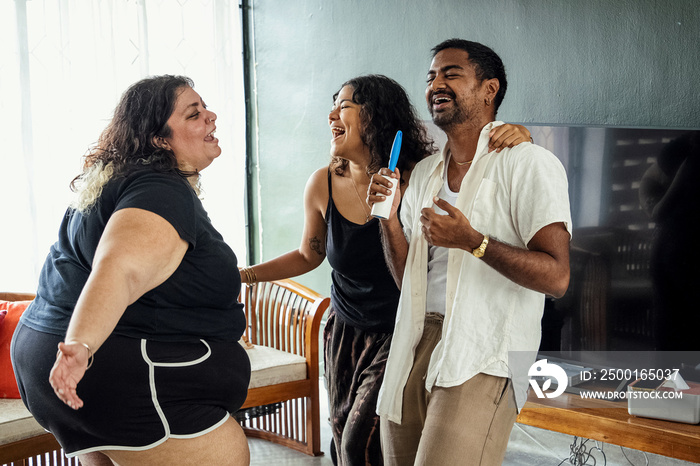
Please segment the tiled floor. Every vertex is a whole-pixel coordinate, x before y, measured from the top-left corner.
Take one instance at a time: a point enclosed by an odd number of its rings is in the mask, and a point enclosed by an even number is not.
[[[677,466],[699,464],[676,460],[661,456],[628,449],[623,450],[618,446],[587,441],[581,449],[581,438],[577,445],[582,455],[576,462],[569,461],[571,446],[575,437],[517,424],[512,431],[504,465],[512,466],[554,466],[572,464],[582,465],[611,466],[647,465],[654,466]],[[322,445],[326,455],[314,458],[266,441],[255,439],[249,439],[252,466],[292,466],[333,465],[327,449],[331,439],[331,432],[328,422],[322,422]],[[327,419],[328,412],[323,381],[321,379],[321,420]]]

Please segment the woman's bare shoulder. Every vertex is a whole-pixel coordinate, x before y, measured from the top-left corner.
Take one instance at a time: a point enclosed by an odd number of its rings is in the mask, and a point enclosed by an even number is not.
[[[328,174],[330,169],[329,166],[324,166],[314,171],[309,177],[307,183],[307,190],[311,189],[315,190],[328,191],[327,187],[328,183]]]
[[[305,191],[306,193],[307,202],[317,203],[320,209],[325,211],[325,205],[327,204],[329,195],[328,186],[328,180],[329,166],[325,166],[314,171],[310,176],[307,182]]]

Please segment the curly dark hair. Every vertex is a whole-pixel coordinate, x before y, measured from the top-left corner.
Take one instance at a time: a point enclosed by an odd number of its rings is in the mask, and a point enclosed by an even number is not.
[[[360,117],[362,125],[362,142],[368,146],[372,158],[367,168],[368,175],[378,172],[380,168],[388,165],[392,145],[397,131],[403,132],[401,154],[398,160],[397,167],[402,173],[405,168],[412,168],[416,163],[437,150],[433,141],[428,137],[426,129],[419,119],[403,87],[392,79],[382,75],[373,74],[356,77],[345,82],[339,89],[349,85],[353,90],[352,101],[361,106]],[[342,175],[348,165],[348,161],[334,156],[330,162],[336,174]],[[340,91],[332,97],[335,102]]]
[[[440,51],[447,49],[459,49],[468,53],[470,62],[474,65],[476,76],[479,80],[498,78],[500,87],[494,99],[494,110],[496,114],[500,105],[504,98],[507,88],[507,81],[505,67],[500,57],[490,48],[480,43],[457,38],[453,38],[444,41],[432,48],[432,55],[433,59]]]
[[[97,142],[85,157],[85,168],[100,162],[105,166],[112,164],[115,175],[124,175],[145,166],[163,172],[174,171],[184,176],[191,175],[178,169],[177,161],[173,152],[157,146],[154,141],[156,137],[168,138],[171,134],[171,128],[166,124],[173,111],[177,99],[184,87],[194,88],[193,80],[184,76],[163,75],[145,78],[130,86],[123,94],[114,112],[113,118],[101,134]],[[75,190],[76,183],[84,174],[80,174],[73,181],[70,186]]]

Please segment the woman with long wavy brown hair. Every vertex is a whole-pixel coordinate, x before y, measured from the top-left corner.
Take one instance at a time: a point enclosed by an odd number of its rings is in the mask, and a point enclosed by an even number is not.
[[[250,362],[238,341],[245,327],[245,315],[237,298],[240,288],[236,256],[211,223],[196,192],[200,173],[220,155],[214,113],[208,109],[188,78],[179,76],[156,76],[137,82],[124,93],[107,128],[86,158],[83,171],[73,182],[76,198],[64,216],[57,242],[53,245],[43,267],[35,299],[25,311],[13,337],[11,353],[20,392],[25,405],[43,427],[53,433],[68,456],[78,456],[82,465],[148,465],[197,464],[242,465],[250,463],[247,442],[240,426],[230,417],[245,401],[250,374]]]

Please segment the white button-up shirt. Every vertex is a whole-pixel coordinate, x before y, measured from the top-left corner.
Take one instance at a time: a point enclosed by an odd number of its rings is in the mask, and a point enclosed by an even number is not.
[[[428,392],[435,385],[443,387],[458,386],[479,373],[512,378],[518,410],[524,405],[527,395],[527,370],[535,358],[541,335],[540,323],[544,306],[544,295],[516,284],[463,249],[451,248],[448,257],[445,319],[443,325],[442,338],[432,354],[425,383]],[[503,122],[491,122],[483,128],[472,165],[462,181],[456,207],[463,212],[477,231],[512,246],[527,248],[527,244],[540,229],[552,223],[563,222],[571,234],[571,221],[566,172],[560,161],[549,151],[530,143],[523,143],[499,153],[488,151],[488,132]],[[396,423],[401,423],[403,391],[413,363],[414,352],[422,336],[426,307],[428,244],[422,234],[419,222],[421,209],[431,206],[443,183],[444,166],[447,156],[445,148],[442,154],[435,154],[416,165],[402,201],[401,218],[409,245],[396,323],[383,384],[380,390],[377,413]],[[518,355],[518,368],[509,360],[509,353]]]

